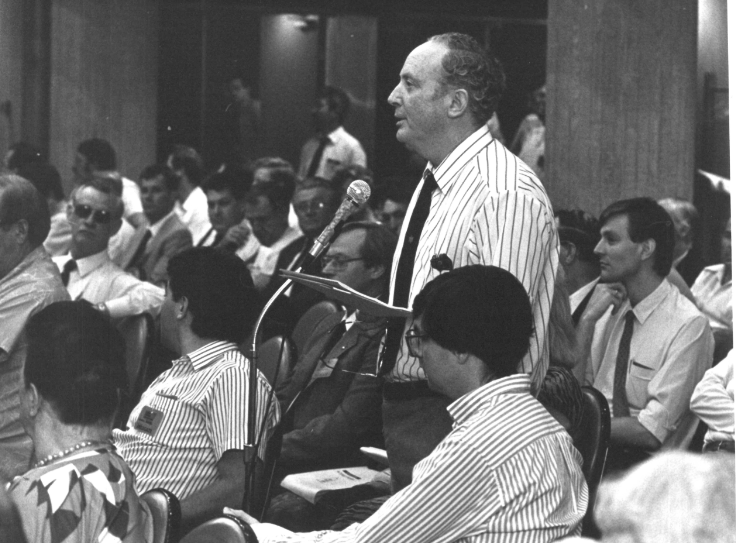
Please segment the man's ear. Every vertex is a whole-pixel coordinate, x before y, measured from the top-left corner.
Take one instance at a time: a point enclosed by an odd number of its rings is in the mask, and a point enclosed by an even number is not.
[[[656,250],[656,240],[650,238],[640,243],[641,251],[641,260],[643,261],[653,257]]]
[[[564,265],[570,265],[574,262],[577,257],[577,248],[574,244],[567,242],[562,242],[560,245],[560,254],[561,260]]]
[[[14,225],[16,240],[20,246],[28,240],[29,229],[29,225],[27,219],[21,219]]]
[[[450,100],[450,104],[448,114],[450,118],[457,118],[462,116],[468,109],[469,98],[467,90],[460,88],[451,90],[448,94]]]
[[[368,268],[370,278],[375,280],[381,278],[387,271],[385,265],[375,265]]]
[[[37,390],[36,386],[31,382],[28,387],[25,388],[26,400],[27,398],[29,409],[29,415],[35,417],[38,413],[40,405],[40,397]]]
[[[182,296],[179,300],[175,302],[176,306],[176,318],[180,320],[186,316],[188,312],[188,300],[186,296]]]

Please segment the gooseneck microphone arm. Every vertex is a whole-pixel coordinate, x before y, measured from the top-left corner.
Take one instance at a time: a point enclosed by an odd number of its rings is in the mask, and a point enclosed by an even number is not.
[[[266,412],[259,428],[256,419],[256,400],[258,372],[258,346],[261,341],[261,326],[267,312],[280,295],[290,287],[293,281],[287,278],[265,304],[258,317],[253,330],[251,346],[248,352],[249,361],[249,371],[248,388],[246,397],[247,415],[246,452],[245,456],[246,468],[245,490],[243,496],[242,509],[253,516],[260,517],[259,512],[253,511],[255,494],[256,496],[255,479],[258,447],[262,435],[265,439],[265,426],[270,408],[270,403],[266,408]],[[357,180],[351,183],[348,189],[347,194],[329,225],[320,234],[296,271],[301,272],[322,255],[329,245],[335,232],[336,227],[343,222],[361,205],[368,201],[371,191],[370,187],[365,181]]]

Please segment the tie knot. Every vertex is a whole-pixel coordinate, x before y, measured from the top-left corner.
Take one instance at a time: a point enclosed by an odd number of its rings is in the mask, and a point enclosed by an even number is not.
[[[427,190],[433,190],[439,187],[434,176],[431,171],[427,168],[424,175],[424,185]]]
[[[69,273],[72,271],[76,270],[78,267],[76,260],[72,259],[70,259],[64,266],[63,270],[67,273]]]
[[[635,317],[633,310],[628,310],[625,316],[626,322],[628,324],[633,324]]]

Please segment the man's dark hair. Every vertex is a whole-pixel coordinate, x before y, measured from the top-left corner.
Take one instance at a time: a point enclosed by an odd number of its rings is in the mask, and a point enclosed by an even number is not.
[[[485,50],[475,39],[468,35],[459,33],[447,33],[430,37],[427,41],[436,42],[444,45],[449,49],[442,59],[442,65],[444,72],[444,84],[457,88],[462,88],[466,90],[469,98],[468,107],[478,126],[485,124],[492,116],[505,89],[505,76],[501,64],[497,58]]]
[[[174,300],[177,301],[184,297],[188,299],[188,308],[193,316],[191,327],[193,332],[200,338],[228,341],[239,344],[243,342],[251,330],[259,309],[259,298],[254,286],[249,270],[242,260],[229,252],[210,247],[188,249],[172,257],[168,264],[169,286]]]
[[[122,390],[127,388],[124,353],[124,344],[120,333],[103,314],[93,308],[87,301],[61,301],[50,305],[31,318],[26,329],[28,337],[28,349],[24,372],[26,385],[33,383],[43,398],[50,403],[64,424],[92,424],[110,420],[116,411]]]
[[[425,285],[413,303],[413,317],[422,319],[422,327],[425,333],[440,346],[453,352],[473,354],[485,363],[494,378],[498,378],[517,373],[519,364],[529,349],[529,341],[534,329],[532,312],[529,298],[522,284],[508,271],[492,266],[473,265],[458,268],[440,275]]]
[[[343,187],[345,184],[359,179],[365,181],[372,189],[374,186],[374,179],[373,172],[366,167],[358,165],[351,165],[340,168],[336,171],[331,180],[332,184],[341,192],[343,191]]]
[[[45,240],[50,230],[50,216],[47,202],[41,194],[30,181],[14,174],[0,175],[0,227],[6,228],[24,219],[28,224],[28,240],[33,248],[40,246]]]
[[[50,198],[58,202],[64,199],[64,194],[60,175],[57,169],[52,165],[45,162],[30,162],[20,166],[17,170],[17,174],[22,177],[32,182],[33,184],[46,200]]]
[[[223,191],[228,190],[236,200],[242,201],[253,183],[253,174],[251,169],[229,167],[220,172],[216,172],[207,177],[202,186],[202,191]]]
[[[41,163],[45,161],[42,153],[40,149],[34,145],[26,142],[21,141],[13,144],[9,147],[10,155],[7,165],[8,169],[14,172],[18,172],[20,168],[33,163]]]
[[[294,183],[270,181],[272,182],[255,185],[251,189],[245,196],[245,202],[252,205],[257,205],[260,197],[266,198],[269,202],[274,212],[278,214],[288,214],[289,212],[291,199],[293,195],[295,186]]]
[[[82,141],[77,148],[77,152],[84,156],[88,162],[94,169],[107,171],[110,170],[115,170],[117,166],[115,150],[109,142],[103,139],[97,138]]]
[[[337,210],[340,204],[340,193],[336,188],[332,182],[320,177],[310,177],[298,184],[294,192],[294,196],[298,193],[305,190],[319,188],[323,188],[329,192],[329,204],[333,210]]]
[[[360,255],[366,267],[384,266],[384,272],[382,279],[384,283],[382,291],[387,294],[388,290],[393,258],[398,239],[395,234],[382,224],[368,221],[355,221],[357,222],[346,223],[341,230],[340,235],[355,230],[363,230],[365,234],[364,242],[360,250]]]
[[[615,202],[606,208],[600,216],[599,222],[602,228],[613,217],[623,215],[628,216],[628,233],[632,241],[640,243],[652,238],[656,244],[653,265],[654,270],[660,277],[666,277],[670,272],[672,266],[675,240],[674,226],[671,217],[656,201],[648,197],[640,197]]]
[[[205,170],[204,163],[200,155],[194,148],[180,144],[175,144],[170,154],[172,169],[184,171],[190,183],[195,186],[200,185],[205,176]]]
[[[337,115],[339,123],[343,123],[347,115],[351,105],[350,100],[346,92],[339,88],[331,86],[325,86],[319,98],[326,98],[329,110],[333,112]]]
[[[598,263],[599,259],[594,250],[600,239],[600,226],[596,218],[589,214],[579,209],[571,210],[558,210],[555,215],[559,222],[558,230],[561,243],[570,243],[576,247],[578,256],[581,261],[589,263]]]
[[[139,177],[142,180],[150,180],[161,176],[168,191],[177,191],[179,184],[179,179],[171,168],[170,168],[165,164],[154,164],[145,167],[142,171]]]

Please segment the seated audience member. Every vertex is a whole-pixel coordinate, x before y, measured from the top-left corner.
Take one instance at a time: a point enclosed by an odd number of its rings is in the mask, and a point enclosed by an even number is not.
[[[277,157],[263,157],[254,161],[251,165],[251,169],[253,173],[253,186],[263,183],[268,183],[272,181],[285,181],[293,184],[295,181],[295,173],[291,164],[283,158]]]
[[[298,174],[300,178],[320,177],[331,181],[335,173],[340,168],[354,165],[367,166],[366,155],[359,141],[345,130],[342,126],[350,107],[350,100],[347,94],[341,89],[334,87],[326,86],[319,95],[311,111],[313,124],[316,134],[305,143],[301,150]]]
[[[46,161],[40,149],[34,145],[26,142],[20,141],[11,145],[4,157],[3,165],[7,173],[18,173],[20,169],[30,164],[37,163],[43,163]]]
[[[118,331],[85,301],[54,303],[31,318],[28,327],[29,348],[20,393],[23,424],[33,441],[37,462],[30,470],[13,481],[9,491],[18,506],[27,541],[49,543],[64,541],[119,541],[129,543],[152,541],[153,523],[149,507],[135,494],[133,473],[109,442],[113,420],[126,384],[123,341]]]
[[[732,543],[736,530],[736,491],[734,481],[734,455],[703,455],[679,451],[668,451],[660,454],[633,469],[620,479],[604,481],[599,489],[595,509],[595,520],[602,533],[602,543],[642,542],[683,543]]]
[[[17,392],[26,355],[27,344],[24,333],[28,318],[53,302],[70,299],[63,285],[57,268],[41,245],[49,233],[50,221],[47,203],[30,182],[16,175],[9,174],[0,176],[0,478],[8,480],[28,468],[32,447],[30,439],[25,433],[20,422],[20,406]]]
[[[699,223],[699,214],[692,202],[681,198],[664,198],[657,202],[666,210],[673,220],[675,229],[675,245],[673,267],[685,283],[690,286],[705,264],[700,250],[695,241]]]
[[[72,232],[71,250],[69,254],[53,258],[61,273],[62,280],[73,300],[84,299],[114,319],[146,312],[157,315],[164,298],[163,289],[138,279],[125,272],[111,261],[108,254],[108,243],[122,223],[121,185],[118,179],[93,177],[90,181],[76,188],[71,197],[71,204],[67,212]]]
[[[721,450],[734,453],[734,394],[736,386],[734,379],[733,365],[735,353],[732,349],[725,358],[711,369],[707,370],[703,378],[696,387],[690,401],[690,408],[708,427],[704,440],[703,451],[716,451]]]
[[[692,286],[692,292],[698,307],[708,319],[716,340],[716,351],[714,355],[714,363],[720,362],[733,345],[733,316],[732,283],[731,228],[731,222],[729,218],[721,238],[721,249],[720,254],[721,264],[712,265],[705,268],[696,279]]]
[[[366,182],[372,190],[375,188],[373,173],[369,169],[362,166],[354,166],[356,165],[342,168],[337,170],[332,180],[333,185],[341,192],[341,200],[347,196],[347,191],[351,183],[356,180],[361,180]],[[369,204],[369,201],[366,201],[348,217],[347,221],[366,221],[377,222],[375,215]]]
[[[379,205],[378,217],[381,223],[385,225],[398,236],[401,230],[407,210],[410,201],[413,193],[415,183],[403,177],[390,177],[384,180],[383,202]]]
[[[580,466],[582,460],[570,437],[531,394],[530,376],[517,373],[517,367],[528,349],[533,327],[532,310],[524,287],[508,272],[496,267],[467,266],[442,274],[428,283],[413,302],[413,324],[407,333],[409,345],[427,375],[430,387],[453,400],[448,409],[454,421],[452,432],[427,457],[415,466],[411,484],[392,496],[378,511],[361,524],[354,524],[342,532],[317,532],[294,535],[280,527],[259,523],[239,511],[238,515],[251,525],[261,543],[276,541],[402,541],[473,541],[478,540],[551,541],[578,531],[588,500],[587,488]]]
[[[205,170],[203,160],[194,148],[183,145],[175,145],[167,160],[167,164],[174,173],[179,182],[177,187],[178,195],[174,210],[179,218],[191,232],[195,247],[208,234],[212,227],[209,221],[207,199],[205,194],[200,186],[205,176]]]
[[[267,286],[275,271],[280,252],[291,243],[301,237],[301,232],[298,228],[290,227],[288,221],[290,205],[295,185],[276,181],[254,186],[245,196],[245,217],[250,225],[254,238],[252,242],[258,242],[259,247],[255,257],[249,265],[256,289],[262,290]]]
[[[650,452],[663,448],[687,448],[697,421],[689,410],[689,400],[695,387],[712,361],[713,339],[707,320],[666,278],[671,268],[673,236],[672,222],[666,212],[651,198],[636,198],[616,202],[604,210],[600,218],[601,239],[595,250],[600,258],[601,279],[578,325],[579,340],[584,352],[590,354],[585,380],[604,394],[611,410],[611,446],[606,467],[612,470],[625,468],[647,457]]]
[[[98,138],[93,138],[81,142],[77,148],[73,168],[75,187],[91,179],[94,173],[108,172],[117,172],[117,157],[114,149],[108,141]],[[139,186],[132,180],[120,175],[123,185],[124,218],[135,228],[143,226],[146,221],[142,206]]]
[[[162,285],[167,281],[167,268],[169,259],[192,246],[192,234],[173,211],[177,196],[178,179],[170,168],[164,165],[153,165],[145,168],[141,174],[140,178],[143,207],[148,224],[138,229],[123,258],[121,267],[143,280]]]
[[[223,506],[235,507],[241,505],[246,471],[243,457],[246,444],[248,372],[248,362],[237,347],[249,333],[255,317],[256,294],[244,263],[234,255],[212,248],[195,248],[176,255],[169,262],[169,279],[165,301],[161,313],[162,341],[176,347],[181,358],[173,361],[173,367],[160,375],[144,393],[128,419],[126,430],[114,430],[115,446],[134,472],[139,494],[158,487],[168,489],[181,500],[182,521],[185,529],[189,529],[221,513]],[[265,421],[267,429],[257,454],[262,460],[267,440],[281,417],[277,402],[268,403],[271,396],[268,381],[259,373],[256,389],[256,421]]]
[[[23,526],[16,506],[6,491],[8,484],[0,478],[0,541],[20,543],[26,543],[27,541],[23,532]]]
[[[569,294],[570,306],[573,323],[577,325],[599,279],[600,271],[599,259],[594,250],[600,238],[600,227],[596,219],[582,210],[560,210],[555,213],[555,219],[560,239],[560,264],[564,272],[566,290]]]

